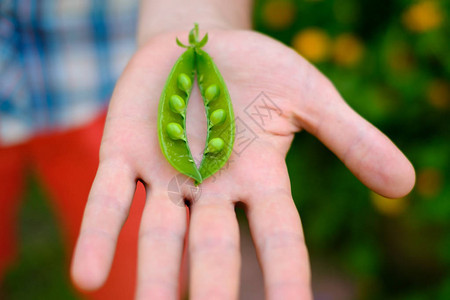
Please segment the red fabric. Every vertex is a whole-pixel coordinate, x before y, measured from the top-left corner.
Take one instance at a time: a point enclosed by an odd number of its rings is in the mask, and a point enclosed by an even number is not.
[[[63,133],[59,133],[38,137],[24,144],[17,146],[0,148],[0,281],[6,267],[16,257],[16,231],[19,202],[24,186],[24,169],[30,167],[36,171],[48,194],[62,230],[66,247],[70,258],[77,238],[87,197],[98,166],[98,152],[103,129],[105,115],[88,125],[82,128]],[[133,299],[135,289],[138,229],[145,198],[144,188],[140,185],[137,190],[128,218],[120,236],[111,273],[105,286],[98,291],[84,295],[92,299]]]
[[[23,172],[25,164],[22,154],[24,150],[22,146],[18,146],[5,149],[0,148],[0,280],[3,279],[4,272],[9,263],[14,260],[17,251],[16,226],[16,222],[18,215],[19,201],[23,187]]]

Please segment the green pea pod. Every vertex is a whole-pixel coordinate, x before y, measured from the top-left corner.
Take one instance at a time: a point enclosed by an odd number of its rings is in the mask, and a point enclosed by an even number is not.
[[[158,135],[161,148],[164,155],[171,165],[180,172],[195,179],[197,182],[201,182],[202,178],[198,169],[194,161],[186,139],[186,131],[182,139],[177,136],[179,133],[173,123],[179,124],[184,131],[186,127],[185,112],[195,77],[195,52],[193,48],[188,48],[180,57],[174,65],[168,78],[159,103],[158,124]],[[185,104],[184,107],[178,106],[178,112],[174,109],[172,97],[176,99],[182,98]]]
[[[229,158],[231,154],[234,142],[235,132],[234,115],[230,96],[225,83],[218,69],[210,56],[204,51],[200,49],[196,49],[196,60],[197,78],[202,78],[199,81],[199,87],[204,101],[207,118],[210,123],[209,129],[207,135],[207,141],[203,158],[199,169],[203,180],[211,176],[223,167]],[[217,138],[223,139],[224,147],[219,151],[208,151],[209,142]],[[221,110],[225,111],[225,117],[220,116],[220,122],[215,123],[216,112],[221,112]]]
[[[235,134],[234,114],[228,90],[220,73],[210,56],[200,48],[208,42],[208,34],[199,42],[198,35],[198,24],[189,33],[189,47],[176,40],[178,45],[187,49],[176,62],[170,74],[160,100],[158,120],[158,133],[160,145],[164,155],[171,165],[180,172],[195,179],[197,185],[223,167],[231,155]],[[208,125],[207,138],[202,160],[199,169],[195,163],[186,140],[186,109],[194,81],[194,74],[197,73],[199,88],[204,102]]]

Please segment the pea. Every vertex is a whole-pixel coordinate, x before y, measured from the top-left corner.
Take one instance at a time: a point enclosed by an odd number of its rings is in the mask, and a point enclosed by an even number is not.
[[[213,60],[206,52],[201,49],[208,42],[208,35],[199,41],[198,36],[199,32],[197,23],[189,35],[189,46],[185,45],[176,39],[178,45],[187,49],[174,64],[162,93],[159,105],[158,122],[158,137],[163,154],[171,165],[180,172],[196,180],[196,184],[200,183],[223,167],[226,162],[230,157],[235,136],[235,130],[234,115],[231,100],[225,83]],[[186,139],[186,120],[185,115],[195,74],[197,75],[199,88],[204,102],[207,119],[210,124],[207,132],[206,145],[200,167],[196,166]],[[180,90],[186,94],[186,98],[180,96]]]
[[[178,95],[172,95],[169,101],[169,106],[172,111],[179,114],[184,115],[185,110],[186,106],[184,100]]]
[[[208,103],[215,100],[219,96],[220,92],[220,91],[219,87],[215,84],[211,84],[206,90],[204,95],[207,102]]]
[[[167,133],[172,140],[184,140],[184,131],[181,125],[177,123],[169,123],[166,128]]]
[[[207,153],[215,153],[219,152],[224,149],[225,144],[224,140],[220,138],[214,138],[210,140],[207,147]]]
[[[210,122],[212,126],[220,125],[223,124],[226,119],[226,114],[224,110],[222,109],[218,109],[214,111],[213,111],[210,116]]]
[[[178,75],[178,79],[177,81],[179,89],[187,93],[187,92],[191,90],[192,84],[192,82],[188,75],[184,74],[186,73],[182,73]]]

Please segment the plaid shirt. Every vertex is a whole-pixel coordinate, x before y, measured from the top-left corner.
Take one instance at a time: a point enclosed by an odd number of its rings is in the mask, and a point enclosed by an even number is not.
[[[125,0],[0,0],[0,145],[9,145],[22,142],[40,133],[70,128],[84,124],[104,111],[112,92],[115,82],[135,49],[135,26],[137,19],[137,1]]]

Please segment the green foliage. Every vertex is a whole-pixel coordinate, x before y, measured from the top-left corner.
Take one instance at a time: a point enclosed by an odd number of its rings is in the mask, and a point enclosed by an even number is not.
[[[63,247],[61,236],[55,221],[54,215],[46,202],[47,197],[39,186],[35,178],[29,178],[27,186],[27,192],[23,200],[24,204],[20,212],[20,218],[18,222],[20,238],[19,243],[18,259],[11,268],[2,282],[0,282],[0,298],[9,300],[30,299],[65,299],[69,300],[74,299],[78,299],[72,287],[69,282],[68,261],[69,261],[68,254]]]
[[[355,282],[358,299],[450,299],[450,169],[450,29],[448,21],[450,6],[448,1],[431,1],[431,6],[414,8],[420,1],[396,0],[392,1],[354,0],[278,0],[262,0],[257,3],[254,21],[257,30],[268,34],[293,47],[332,80],[345,99],[354,109],[388,135],[411,160],[417,171],[417,184],[412,193],[404,199],[405,207],[390,215],[380,209],[370,191],[357,181],[339,160],[313,137],[303,132],[297,135],[287,158],[292,184],[292,192],[300,213],[314,269],[314,261],[324,261],[340,268]],[[339,50],[339,41],[344,36],[351,36],[356,44],[348,44],[343,54]],[[306,43],[297,42],[302,38]]]

